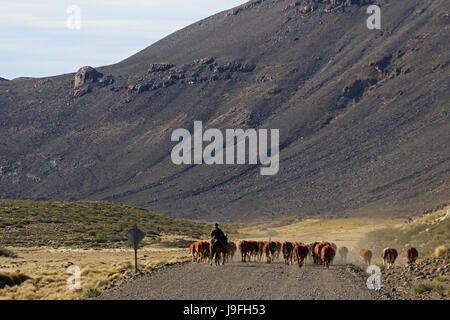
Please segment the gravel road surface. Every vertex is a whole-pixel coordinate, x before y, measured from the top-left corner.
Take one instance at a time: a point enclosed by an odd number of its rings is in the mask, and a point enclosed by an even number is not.
[[[269,264],[262,262],[243,263],[239,262],[233,262],[220,266],[211,266],[207,264],[183,263],[159,268],[149,273],[137,276],[123,283],[116,288],[105,291],[98,299],[112,299],[141,300],[145,299],[156,300],[188,300],[192,299],[233,300],[260,299],[267,300],[280,299],[284,300],[321,299],[380,299],[380,295],[376,292],[367,288],[365,283],[367,276],[361,269],[351,264],[341,265],[332,265],[329,269],[309,264],[300,269],[296,266],[287,266],[280,262]]]

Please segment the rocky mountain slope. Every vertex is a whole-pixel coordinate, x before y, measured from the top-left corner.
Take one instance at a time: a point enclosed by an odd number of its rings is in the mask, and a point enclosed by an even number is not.
[[[368,1],[362,0],[264,0],[256,0],[200,21],[167,37],[118,64],[97,68],[84,67],[77,73],[38,79],[22,78],[0,82],[0,194],[1,198],[78,200],[83,199],[118,201],[186,218],[232,220],[264,219],[287,214],[307,215],[320,213],[394,215],[420,211],[448,199],[450,175],[449,68],[449,2],[444,0],[426,1],[411,0],[377,1],[382,11],[382,30],[369,30],[366,25]],[[178,128],[192,129],[194,120],[202,120],[204,128],[280,128],[280,170],[275,176],[261,176],[257,165],[174,165],[170,158],[172,131]]]

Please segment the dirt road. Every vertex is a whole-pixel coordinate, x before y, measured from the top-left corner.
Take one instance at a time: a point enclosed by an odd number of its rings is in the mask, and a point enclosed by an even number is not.
[[[361,269],[350,264],[344,265],[332,265],[329,269],[309,264],[300,269],[296,266],[286,266],[281,262],[269,264],[263,262],[249,263],[234,262],[217,267],[206,264],[185,263],[164,267],[147,274],[141,275],[122,284],[117,289],[105,291],[98,299],[145,299],[156,300],[160,299],[169,300],[208,299],[217,300],[227,299],[252,300],[263,299],[267,300],[278,299],[288,300],[317,299],[380,299],[381,297],[377,292],[367,289],[365,283],[367,276]]]

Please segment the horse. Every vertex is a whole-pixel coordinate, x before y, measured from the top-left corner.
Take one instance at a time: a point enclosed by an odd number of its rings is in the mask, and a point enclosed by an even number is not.
[[[228,252],[227,248],[228,240],[227,235],[225,235],[223,239],[221,241],[217,241],[215,245],[213,251],[213,240],[211,240],[211,251],[210,264],[212,267],[213,261],[213,257],[216,265],[220,265],[220,255],[222,255],[222,265],[225,264],[226,257]]]

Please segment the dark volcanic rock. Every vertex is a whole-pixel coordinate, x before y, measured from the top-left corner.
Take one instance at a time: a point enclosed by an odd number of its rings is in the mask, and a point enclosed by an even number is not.
[[[117,64],[95,69],[89,68],[73,74],[41,79],[23,78],[0,82],[0,173],[0,198],[60,199],[73,200],[83,199],[119,201],[182,217],[208,219],[241,219],[272,218],[280,215],[329,213],[340,214],[410,215],[448,200],[450,188],[449,99],[448,1],[440,0],[429,2],[416,0],[392,1],[269,1],[257,0],[212,16],[175,33]],[[276,176],[261,176],[257,165],[209,165],[176,166],[170,159],[172,131],[178,128],[192,130],[194,120],[202,120],[205,128],[244,128],[280,129],[280,170]],[[382,30],[368,30],[366,24],[368,2],[382,5]]]
[[[97,82],[99,78],[103,77],[103,74],[99,72],[95,69],[89,66],[85,66],[85,67],[80,68],[76,74],[75,73],[74,86],[75,89],[89,83]]]

